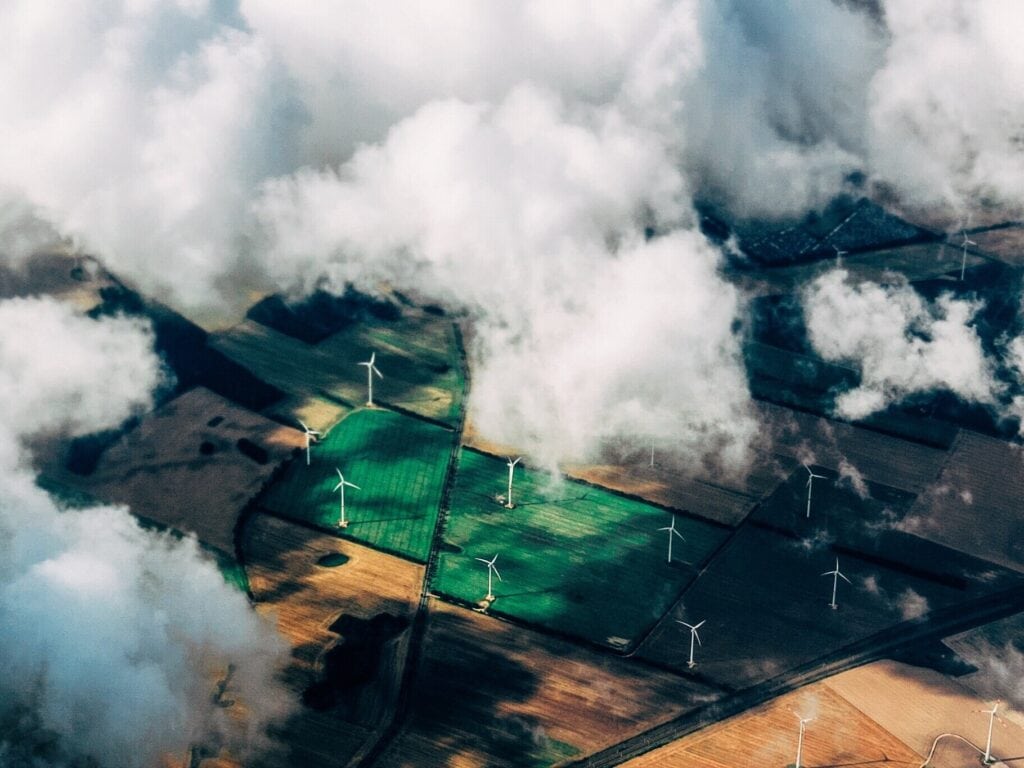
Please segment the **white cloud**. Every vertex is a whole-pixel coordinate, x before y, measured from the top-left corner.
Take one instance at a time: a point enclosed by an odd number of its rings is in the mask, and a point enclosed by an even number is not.
[[[0,302],[0,358],[0,617],[1,719],[7,724],[0,738],[0,760],[11,765],[78,765],[88,755],[104,766],[150,766],[166,753],[182,754],[192,742],[213,740],[240,748],[259,743],[266,721],[288,708],[273,677],[285,659],[282,641],[250,608],[244,596],[226,584],[209,558],[201,555],[194,539],[177,540],[142,530],[126,509],[107,507],[65,511],[36,484],[20,445],[28,437],[49,432],[79,433],[112,427],[150,402],[152,390],[160,378],[160,364],[152,350],[152,333],[144,323],[120,318],[88,319],[49,299],[23,299]],[[251,708],[250,733],[242,733],[212,701],[214,683],[231,662],[237,667],[231,686]]]
[[[644,243],[645,224],[669,228],[691,219],[683,182],[656,136],[629,123],[614,109],[571,108],[549,92],[523,86],[497,107],[453,101],[430,104],[392,129],[385,143],[364,148],[336,172],[308,173],[269,184],[257,212],[269,239],[266,269],[284,282],[294,275],[306,291],[324,275],[337,290],[349,281],[369,291],[380,281],[442,298],[476,319],[471,409],[488,436],[516,443],[548,460],[582,458],[610,439],[663,437],[693,456],[721,452],[732,465],[740,460],[753,428],[747,409],[748,393],[733,324],[739,309],[738,293],[717,275],[718,257],[701,236],[685,230]]]
[[[818,278],[804,290],[803,300],[810,343],[823,359],[854,366],[861,374],[861,385],[836,397],[836,413],[846,419],[861,419],[913,394],[946,389],[968,401],[994,403],[1000,390],[991,362],[986,356],[972,321],[980,306],[976,303],[943,295],[931,304],[904,282],[884,286],[873,282],[852,283],[846,270],[836,269]]]

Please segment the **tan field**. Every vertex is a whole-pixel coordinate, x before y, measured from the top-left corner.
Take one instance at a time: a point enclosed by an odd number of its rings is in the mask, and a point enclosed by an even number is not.
[[[320,677],[325,653],[343,640],[329,628],[342,614],[366,620],[383,613],[411,619],[419,600],[424,567],[260,513],[248,520],[242,540],[246,571],[259,612],[276,617],[278,629],[293,644],[293,661],[286,678],[297,697]],[[292,753],[279,755],[283,765],[340,766],[365,743],[373,728],[389,719],[405,659],[408,630],[383,645],[379,668],[373,680],[347,693],[340,705],[322,712],[304,708],[286,724],[280,739]],[[317,564],[319,560],[330,553],[348,556],[348,562],[334,568]]]
[[[1024,571],[1024,521],[1020,516],[1019,500],[1024,493],[1024,452],[1020,447],[975,433],[964,431],[958,436],[935,486],[919,497],[904,521],[907,530],[928,539],[1010,568]]]
[[[989,703],[980,699],[975,693],[952,678],[933,671],[889,661],[883,661],[843,673],[824,682],[826,686],[843,697],[888,731],[922,755],[927,755],[936,736],[950,731],[960,735],[984,748],[988,724],[988,716],[977,711],[988,708]],[[1024,728],[1009,719],[994,729],[993,750],[995,755],[1018,757],[1024,755]],[[959,768],[977,763],[978,753],[952,740],[942,740],[931,763],[936,768]]]
[[[995,257],[1008,264],[1015,266],[1024,265],[1024,226],[1019,225],[984,232],[972,233],[969,237],[978,245],[972,246],[972,250],[980,250]]]
[[[393,768],[444,766],[548,765],[563,759],[593,752],[666,720],[712,697],[710,690],[620,658],[609,657],[467,610],[435,601],[431,602],[431,616],[414,694],[412,713],[401,736],[394,742],[381,764]]]
[[[853,766],[865,768],[918,768],[924,759],[899,739],[874,722],[855,706],[826,686],[819,683],[779,698],[748,712],[714,725],[623,764],[631,768],[781,768],[795,762],[799,727],[797,714],[814,719],[807,724],[801,765],[810,768]]]
[[[271,476],[276,466],[304,443],[300,433],[239,406],[202,387],[188,391],[142,419],[141,423],[105,451],[94,473],[84,477],[65,470],[52,470],[57,481],[107,502],[128,504],[135,514],[179,531],[195,533],[201,542],[234,556],[234,531],[239,514]],[[243,438],[266,451],[266,464],[261,464],[242,453],[236,445]]]

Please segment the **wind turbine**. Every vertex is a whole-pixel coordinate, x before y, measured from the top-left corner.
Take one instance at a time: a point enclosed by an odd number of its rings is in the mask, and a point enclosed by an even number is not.
[[[492,591],[492,577],[496,575],[499,581],[502,581],[500,574],[496,568],[495,564],[498,554],[495,554],[491,561],[478,557],[475,559],[486,564],[488,568],[488,590],[485,599],[489,602],[493,602],[495,598]]]
[[[381,373],[375,365],[375,350],[371,355],[370,361],[360,362],[356,364],[367,367],[368,385],[368,395],[367,406],[373,406],[373,375],[375,374],[382,379],[383,377]]]
[[[320,432],[309,428],[305,423],[299,420],[300,425],[303,427],[305,435],[306,466],[310,466],[310,448],[311,440],[316,441],[317,438],[321,436]]]
[[[685,539],[675,528],[675,515],[672,515],[671,526],[659,528],[658,531],[668,531],[668,557],[667,562],[672,563],[672,552],[673,536],[678,536],[680,540],[685,541]]]
[[[848,254],[848,251],[842,250],[833,244],[831,247],[835,250],[837,260],[841,259],[843,256]]]
[[[799,732],[796,759],[794,766],[794,768],[800,768],[802,756],[802,747],[807,723],[811,722],[814,718],[807,718],[801,717],[798,713],[794,712],[799,721]]]
[[[821,574],[823,576],[833,575],[833,583],[832,598],[829,604],[834,611],[837,607],[836,599],[838,579],[841,578],[848,583],[853,584],[845,575],[840,572],[839,568],[838,557],[836,557],[836,562],[835,569]]]
[[[695,643],[702,646],[702,644],[697,630],[707,622],[703,620],[696,625],[692,625],[680,620],[674,620],[678,623],[686,627],[690,630],[690,648],[689,653],[688,668],[693,668],[695,665],[694,657]]]
[[[826,476],[819,475],[814,473],[807,464],[803,464],[804,468],[808,471],[809,475],[806,485],[807,491],[807,497],[806,516],[808,519],[810,515],[813,479],[826,479]]]
[[[336,468],[339,479],[338,484],[334,487],[333,491],[340,491],[340,517],[339,528],[346,528],[348,525],[345,515],[345,487],[355,488],[353,489],[361,490],[358,486],[348,481],[346,481],[340,469]]]
[[[507,457],[508,475],[508,489],[505,507],[509,509],[514,508],[512,497],[512,487],[514,468],[521,460],[522,457],[517,457],[514,461],[511,457]]]
[[[962,246],[963,251],[962,258],[962,263],[960,281],[964,280],[966,264],[967,250],[968,245],[978,245],[975,241],[970,240],[965,229],[962,232],[963,241]]]
[[[997,711],[1000,702],[996,701],[991,710],[978,710],[977,712],[990,715],[985,752],[982,763],[986,765],[995,762],[991,754],[991,750],[994,724],[997,717],[1001,722],[1003,718],[998,718]]]

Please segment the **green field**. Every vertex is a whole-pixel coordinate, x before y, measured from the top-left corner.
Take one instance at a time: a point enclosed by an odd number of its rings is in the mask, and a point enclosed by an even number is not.
[[[495,583],[491,611],[619,648],[633,642],[671,608],[695,572],[694,568],[728,536],[728,529],[679,515],[675,525],[686,541],[675,540],[672,566],[667,563],[667,533],[657,531],[671,522],[668,511],[594,487],[569,481],[555,481],[545,472],[517,465],[513,491],[516,508],[507,511],[495,498],[507,490],[507,468],[505,460],[462,449],[443,547],[433,585],[433,590],[473,604],[485,597],[487,585],[486,566],[474,559],[499,554],[496,565],[504,581]]]
[[[419,415],[454,425],[460,415],[465,382],[462,372],[461,353],[453,323],[446,318],[410,310],[410,314],[394,321],[372,320],[350,326],[316,344],[308,344],[250,320],[209,337],[212,346],[289,396],[285,403],[274,410],[289,419],[301,418],[315,428],[329,427],[346,413],[349,405],[358,406],[366,402],[366,369],[357,364],[376,352],[376,364],[385,377],[374,381],[374,398],[377,403],[392,405]]]
[[[349,415],[312,448],[310,466],[306,466],[304,455],[297,457],[260,501],[267,510],[421,562],[426,560],[437,516],[454,437],[452,432],[424,421],[382,409],[360,409]],[[337,528],[340,513],[338,493],[332,490],[338,482],[335,467],[340,467],[347,480],[360,486],[360,490],[346,489],[346,516],[350,524],[343,532]]]

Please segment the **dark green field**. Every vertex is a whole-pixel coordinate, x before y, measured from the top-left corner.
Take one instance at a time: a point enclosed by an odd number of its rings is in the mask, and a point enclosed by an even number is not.
[[[308,344],[248,319],[230,330],[211,335],[211,343],[215,348],[288,395],[288,401],[274,410],[287,417],[302,419],[315,428],[327,427],[343,415],[348,405],[357,406],[366,403],[367,389],[366,369],[357,364],[376,352],[376,363],[385,378],[374,381],[374,399],[379,404],[386,404],[454,425],[461,411],[464,386],[460,350],[453,323],[446,318],[424,313],[406,315],[394,321],[374,320],[347,327],[316,344]]]
[[[507,511],[495,498],[507,491],[506,461],[464,449],[461,454],[443,548],[433,590],[474,604],[486,596],[487,567],[474,558],[499,555],[496,565],[504,581],[495,583],[492,611],[618,648],[627,646],[660,618],[672,606],[698,564],[724,540],[728,529],[678,515],[675,525],[687,541],[675,540],[672,566],[667,563],[667,534],[657,529],[671,523],[668,511],[577,482],[554,482],[547,473],[517,465],[513,491],[516,508]]]
[[[320,443],[313,446],[310,466],[306,466],[304,455],[297,457],[261,500],[262,506],[270,511],[421,562],[426,560],[436,520],[453,440],[453,432],[417,419],[381,409],[363,409],[354,412],[332,429]],[[332,490],[337,483],[336,466],[361,489],[346,488],[346,516],[350,524],[343,532],[337,528],[340,511],[338,494]]]

